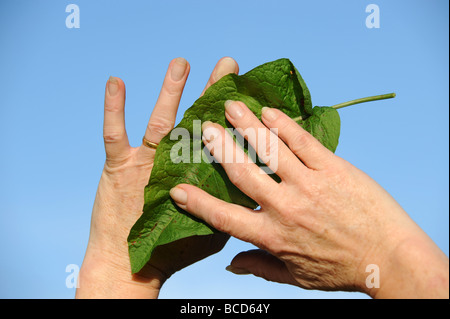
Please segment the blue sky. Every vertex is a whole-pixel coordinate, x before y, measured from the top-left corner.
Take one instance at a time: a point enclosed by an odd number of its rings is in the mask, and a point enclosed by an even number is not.
[[[102,135],[103,98],[105,82],[110,75],[122,77],[127,87],[126,125],[131,143],[136,146],[140,143],[169,61],[178,56],[184,57],[191,63],[191,72],[180,106],[178,120],[199,96],[218,58],[230,55],[238,61],[242,74],[262,63],[284,57],[291,59],[301,73],[311,92],[314,105],[330,105],[365,96],[393,92],[398,93],[395,99],[354,106],[340,110],[342,129],[337,154],[366,172],[390,192],[393,196],[448,256],[449,252],[449,85],[448,1],[323,0],[313,1],[158,1],[16,0],[0,2],[0,144],[2,152],[0,159],[0,298],[73,298],[74,290],[65,286],[67,264],[81,265],[88,238],[91,210],[104,159]],[[317,292],[269,282],[250,276],[236,276],[224,270],[236,253],[253,247],[233,238],[221,252],[189,267],[171,277],[161,291],[161,298],[367,298],[359,293]],[[365,8],[372,2],[380,7],[380,29],[367,29]],[[80,29],[66,29],[66,6],[73,3],[80,7]]]

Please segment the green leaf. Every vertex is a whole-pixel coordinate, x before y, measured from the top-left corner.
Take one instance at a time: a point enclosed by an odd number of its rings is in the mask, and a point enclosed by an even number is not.
[[[180,183],[192,184],[223,200],[255,209],[259,205],[243,193],[231,183],[220,164],[210,163],[202,158],[203,148],[200,127],[201,123],[208,121],[218,123],[226,128],[231,127],[225,118],[224,105],[226,100],[243,101],[260,119],[262,107],[267,106],[278,108],[292,118],[301,118],[298,122],[324,145],[332,151],[336,149],[339,137],[340,125],[339,115],[333,108],[319,107],[312,108],[311,97],[308,89],[300,74],[288,59],[281,59],[258,66],[241,77],[231,73],[214,84],[186,111],[182,120],[172,132],[175,136],[175,140],[170,133],[161,141],[156,151],[155,160],[149,183],[145,189],[145,202],[142,215],[130,231],[128,242],[132,272],[136,273],[148,262],[155,247],[187,237],[198,235],[209,235],[217,231],[202,221],[198,220],[175,205],[169,194],[170,189]],[[179,139],[176,135],[180,128],[187,129],[188,135]],[[184,158],[185,162],[173,163],[177,161]]]
[[[323,107],[315,106],[313,109],[312,115],[305,120],[298,120],[297,123],[301,125],[308,132],[321,142],[321,144],[328,148],[334,153],[338,144],[340,132],[340,118],[337,110],[331,107]]]

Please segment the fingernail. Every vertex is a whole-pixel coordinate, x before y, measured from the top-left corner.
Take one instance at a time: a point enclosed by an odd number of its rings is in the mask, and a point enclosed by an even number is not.
[[[230,265],[225,268],[225,269],[230,272],[237,275],[247,275],[252,273],[247,270],[242,268],[235,267],[231,265]]]
[[[235,102],[236,101],[227,100],[225,103],[225,110],[231,118],[236,119],[242,118],[244,110],[242,108],[239,103]]]
[[[183,77],[186,71],[187,65],[187,61],[183,58],[180,57],[175,59],[175,63],[173,64],[171,72],[171,76],[172,80],[176,81],[180,81]]]
[[[216,81],[223,77],[224,76],[230,73],[234,73],[236,69],[236,63],[233,58],[228,57],[224,57],[220,62],[215,71],[214,76],[214,77]]]
[[[108,94],[111,96],[115,96],[113,95],[117,94],[117,93],[119,89],[119,85],[118,80],[116,77],[110,76],[108,80],[108,84],[107,86]]]
[[[187,201],[187,195],[186,191],[178,187],[175,187],[170,190],[170,195],[175,202],[180,205],[186,205]]]
[[[202,131],[207,130],[205,129],[213,123],[210,121],[206,121],[204,122],[203,122],[201,127],[202,129]]]
[[[211,142],[220,135],[220,131],[216,127],[212,126],[213,123],[209,121],[205,121],[202,125],[202,133],[203,131],[202,140],[205,142]]]
[[[272,121],[276,120],[278,117],[278,115],[276,111],[275,111],[271,108],[267,107],[263,107],[261,111],[262,112],[262,116],[267,120]]]

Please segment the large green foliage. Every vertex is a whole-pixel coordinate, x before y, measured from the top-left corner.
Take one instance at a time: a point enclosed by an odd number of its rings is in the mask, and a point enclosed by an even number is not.
[[[200,134],[194,127],[200,122],[211,121],[226,127],[231,127],[224,115],[224,101],[229,100],[243,101],[260,119],[262,107],[266,106],[278,108],[292,118],[296,118],[299,124],[313,135],[325,146],[334,152],[338,143],[340,128],[340,119],[336,110],[329,107],[312,107],[310,92],[300,74],[288,59],[281,59],[261,65],[241,76],[229,74],[210,87],[185,113],[177,128],[185,128],[189,133],[189,138],[175,140],[168,135],[160,142],[156,152],[154,165],[149,182],[145,189],[145,202],[142,215],[131,230],[128,239],[130,259],[133,273],[137,272],[148,262],[155,247],[194,235],[208,235],[218,231],[190,215],[175,205],[169,195],[170,189],[180,183],[188,183],[199,187],[216,197],[226,201],[256,209],[257,203],[243,193],[230,182],[220,164],[205,161],[202,157],[203,147]],[[191,151],[186,162],[174,163],[171,151],[175,145]]]

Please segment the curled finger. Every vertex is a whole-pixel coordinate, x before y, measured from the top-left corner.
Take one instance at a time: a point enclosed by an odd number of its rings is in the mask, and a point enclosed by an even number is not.
[[[170,194],[172,198],[178,206],[193,215],[203,220],[216,229],[229,234],[237,238],[254,244],[258,246],[262,244],[261,236],[264,232],[263,231],[264,216],[251,210],[238,205],[228,203],[219,199],[192,185],[185,184],[181,184],[171,189]]]

